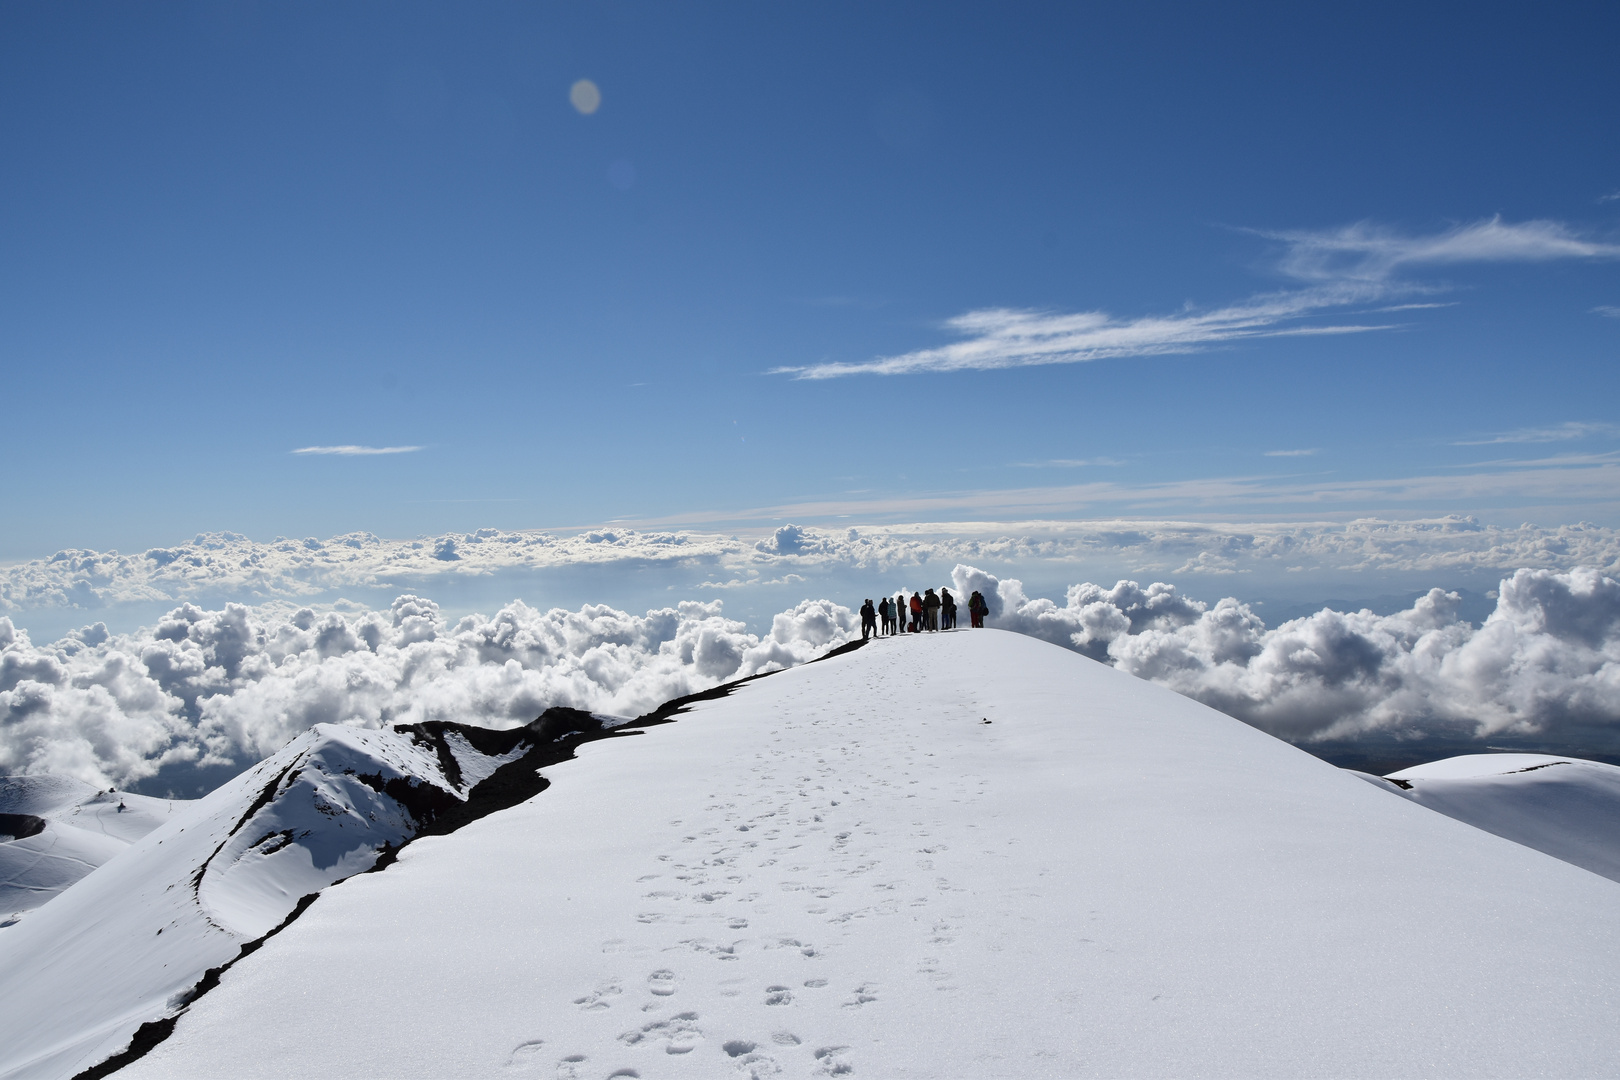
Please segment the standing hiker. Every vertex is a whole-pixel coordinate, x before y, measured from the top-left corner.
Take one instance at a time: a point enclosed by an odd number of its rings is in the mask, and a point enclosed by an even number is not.
[[[890,634],[892,630],[892,611],[890,599],[886,596],[880,600],[877,608],[880,622],[880,636]]]
[[[867,598],[860,609],[862,628],[862,641],[867,640],[869,636],[876,636],[877,631],[876,622],[876,613],[871,599]]]
[[[924,625],[928,631],[938,631],[938,615],[940,604],[940,599],[932,588],[926,590],[922,603],[924,614]]]
[[[950,630],[956,628],[956,603],[948,588],[941,588],[940,593],[942,624],[942,629]]]
[[[971,595],[969,600],[970,624],[972,628],[982,628],[987,610],[987,604],[979,591],[975,590]]]
[[[909,628],[910,632],[915,633],[921,632],[924,607],[921,595],[914,592],[909,602],[911,621]]]

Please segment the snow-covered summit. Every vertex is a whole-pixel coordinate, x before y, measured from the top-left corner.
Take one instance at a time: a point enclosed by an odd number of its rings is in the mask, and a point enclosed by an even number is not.
[[[413,842],[385,872],[349,877],[195,1000],[167,1039],[124,1071],[128,1077],[281,1076],[301,1072],[358,1076],[743,1077],[843,1075],[891,1077],[1615,1075],[1620,1045],[1612,1009],[1620,989],[1620,885],[1398,798],[1195,702],[1026,636],[980,631],[878,641],[851,654],[753,682],[639,738],[582,746],[578,760],[544,768],[547,791],[455,832]]]

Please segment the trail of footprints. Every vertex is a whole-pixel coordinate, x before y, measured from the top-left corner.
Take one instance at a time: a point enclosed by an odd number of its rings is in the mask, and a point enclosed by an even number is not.
[[[957,888],[936,870],[934,856],[947,851],[922,820],[909,820],[913,867],[887,867],[860,839],[879,835],[860,815],[863,805],[888,802],[881,820],[907,820],[891,802],[925,793],[959,802],[982,793],[983,788],[941,790],[940,781],[926,787],[933,754],[917,747],[913,732],[869,748],[884,732],[881,724],[866,724],[807,709],[802,714],[817,733],[790,754],[780,728],[771,733],[771,750],[757,754],[743,789],[730,794],[712,793],[697,822],[671,820],[677,845],[640,877],[646,908],[635,916],[638,924],[669,929],[660,952],[698,954],[721,962],[737,960],[743,949],[794,953],[810,962],[838,948],[838,929],[859,920],[909,913],[910,917]],[[574,1007],[591,1013],[617,1008],[625,1017],[646,1016],[618,1034],[619,1043],[638,1052],[684,1057],[698,1051],[732,1065],[738,1076],[760,1080],[788,1075],[841,1076],[856,1072],[849,1046],[808,1046],[781,1021],[792,1016],[796,1001],[833,992],[844,1010],[881,1006],[878,983],[866,980],[838,991],[806,969],[808,977],[759,985],[740,978],[719,978],[719,995],[727,998],[757,997],[760,1027],[772,1033],[728,1038],[705,1031],[698,1011],[662,1012],[679,1006],[680,977],[674,967],[659,967],[642,976],[642,994],[627,993],[624,980],[609,980],[571,1000]],[[745,905],[768,909],[769,892],[801,901],[805,913],[821,917],[834,935],[829,945],[792,936],[761,933],[737,909]],[[642,1077],[640,1069],[602,1061],[600,1070],[584,1053],[552,1058],[539,1038],[514,1047],[507,1064],[529,1072],[555,1060],[558,1080]],[[917,973],[938,991],[956,989],[939,956],[920,957]],[[946,918],[920,923],[927,947],[949,948],[955,927]],[[602,944],[604,953],[652,951],[616,938]],[[857,887],[875,895],[861,904],[850,895]],[[712,928],[713,937],[694,934],[687,927]],[[660,1075],[656,1063],[647,1061],[648,1076]],[[882,700],[875,682],[871,700]]]

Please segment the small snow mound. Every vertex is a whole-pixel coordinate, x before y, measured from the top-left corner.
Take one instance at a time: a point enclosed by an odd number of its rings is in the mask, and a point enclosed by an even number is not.
[[[1534,754],[1514,753],[1492,753],[1463,755],[1414,766],[1388,774],[1388,778],[1397,780],[1466,779],[1505,775],[1553,765],[1570,763],[1581,759]]]
[[[1505,753],[1454,757],[1393,772],[1380,782],[1408,799],[1448,816],[1608,878],[1620,882],[1620,767],[1572,757]]]

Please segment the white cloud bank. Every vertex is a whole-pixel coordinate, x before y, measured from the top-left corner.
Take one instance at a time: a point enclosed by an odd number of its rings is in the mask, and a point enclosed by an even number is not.
[[[429,600],[405,594],[384,611],[272,614],[234,604],[212,611],[182,604],[149,629],[112,636],[100,624],[42,646],[0,617],[0,772],[47,771],[123,787],[159,772],[257,760],[314,723],[371,726],[441,718],[503,728],[526,722],[553,704],[633,716],[671,698],[755,673],[793,666],[853,637],[859,626],[850,609],[822,600],[804,602],[775,616],[769,633],[755,636],[712,604],[689,602],[635,616],[606,606],[540,612],[521,603],[449,623]],[[1171,688],[1294,742],[1383,736],[1448,738],[1535,737],[1551,742],[1620,738],[1620,582],[1595,570],[1518,570],[1502,582],[1495,611],[1478,627],[1458,617],[1459,596],[1436,588],[1396,615],[1328,610],[1269,629],[1249,606],[1229,597],[1210,606],[1163,583],[1071,586],[1063,604],[1027,596],[1022,585],[959,562],[949,577],[961,601],[979,589],[990,603],[990,625],[1041,637]],[[779,546],[805,542],[795,535],[772,538]]]
[[[1543,220],[1509,223],[1499,216],[1426,235],[1410,235],[1364,222],[1330,230],[1254,231],[1284,246],[1277,269],[1311,287],[1254,296],[1241,303],[1205,310],[1189,307],[1177,313],[1120,319],[1101,311],[1066,313],[999,308],[974,310],[947,320],[943,327],[960,339],[944,346],[862,361],[779,367],[770,373],[819,380],[855,375],[891,375],[995,369],[1198,352],[1219,345],[1255,338],[1356,333],[1393,328],[1388,325],[1362,323],[1314,324],[1304,322],[1347,307],[1380,302],[1400,295],[1434,290],[1397,281],[1399,272],[1413,268],[1476,263],[1620,259],[1620,245],[1583,237],[1561,223]],[[1421,304],[1382,310],[1404,310],[1433,305]]]
[[[1274,573],[1504,572],[1525,566],[1567,570],[1581,565],[1620,574],[1620,530],[1584,523],[1554,527],[1486,525],[1467,517],[1230,525],[1114,518],[1083,521],[947,522],[827,529],[784,524],[762,538],[696,531],[593,530],[570,536],[489,529],[408,540],[387,540],[368,533],[261,543],[235,533],[205,533],[186,543],[134,553],[73,549],[0,569],[0,613],[70,608],[90,612],[122,604],[286,600],[306,602],[347,589],[432,590],[435,583],[509,572],[585,568],[636,571],[651,567],[672,580],[684,571],[694,587],[736,587],[791,580],[788,575],[848,571],[885,571],[952,563],[1104,562],[1130,574]]]
[[[1088,583],[1071,586],[1064,604],[1026,597],[1021,583],[959,564],[952,574],[954,588],[965,595],[979,589],[991,605],[989,624],[1041,637],[1170,688],[1291,741],[1354,739],[1371,734],[1468,737],[1535,736],[1553,741],[1620,735],[1620,581],[1589,568],[1560,572],[1520,569],[1501,583],[1496,610],[1478,628],[1458,617],[1459,596],[1434,588],[1406,611],[1388,616],[1327,610],[1268,629],[1249,606],[1227,597],[1212,606],[1186,597],[1169,584],[1121,581],[1111,589]]]
[[[234,603],[214,612],[183,604],[154,626],[129,635],[109,635],[100,623],[49,645],[35,645],[6,618],[0,618],[0,773],[41,771],[75,776],[93,784],[127,786],[166,767],[247,764],[272,752],[316,722],[370,726],[438,719],[505,728],[528,722],[555,704],[632,717],[668,700],[734,679],[800,664],[858,632],[858,618],[848,609],[826,601],[806,601],[775,616],[769,633],[758,637],[722,615],[721,604],[684,603],[638,616],[603,606],[541,612],[520,603],[448,624],[431,601],[405,594],[384,611],[319,615],[308,609],[277,618]]]

